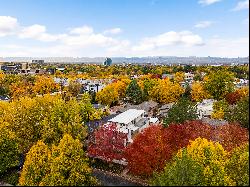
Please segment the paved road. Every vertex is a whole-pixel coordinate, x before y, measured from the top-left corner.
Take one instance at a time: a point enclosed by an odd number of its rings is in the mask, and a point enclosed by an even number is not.
[[[109,172],[106,172],[94,169],[93,171],[93,175],[100,181],[101,181],[102,185],[105,186],[142,186],[141,184],[134,182],[133,182],[129,180],[119,176],[113,175]]]

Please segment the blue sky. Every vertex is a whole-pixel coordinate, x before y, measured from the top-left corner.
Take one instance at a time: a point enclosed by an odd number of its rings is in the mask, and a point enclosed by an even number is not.
[[[80,57],[87,56],[91,57],[100,56],[125,56],[129,57],[134,56],[215,56],[228,57],[249,56],[249,44],[248,40],[249,36],[249,0],[6,0],[0,0],[0,57],[11,56],[67,56]]]

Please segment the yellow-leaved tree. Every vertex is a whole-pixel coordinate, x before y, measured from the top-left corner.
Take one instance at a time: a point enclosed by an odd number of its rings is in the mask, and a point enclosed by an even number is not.
[[[151,184],[155,185],[166,186],[228,186],[232,186],[236,184],[234,180],[230,178],[229,174],[225,171],[226,164],[228,160],[229,153],[223,149],[222,145],[213,142],[203,138],[198,138],[193,141],[185,148],[179,150],[177,154],[171,162],[167,163],[165,167],[163,172],[155,174]]]
[[[191,90],[192,88],[191,92],[191,96],[193,101],[200,102],[204,99],[206,99],[210,98],[210,97],[209,93],[205,90],[203,84],[201,82],[197,81],[198,82],[194,82],[192,85]]]
[[[46,94],[50,93],[54,91],[58,91],[59,89],[59,85],[55,83],[52,77],[50,76],[46,76],[42,75],[40,76],[36,76],[35,82],[33,87],[33,91],[37,94]]]
[[[164,79],[158,79],[155,85],[149,93],[149,97],[153,99],[155,101],[159,103],[165,103],[165,104],[177,101],[184,92],[185,90],[178,84],[180,83],[175,83],[171,82],[168,78]]]
[[[52,148],[47,145],[42,141],[38,141],[30,150],[27,155],[19,180],[19,185],[26,186],[92,186],[98,184],[97,180],[92,176],[92,170],[89,166],[89,161],[85,153],[82,148],[83,146],[81,142],[77,139],[73,139],[69,134],[65,134],[58,144],[58,146],[52,145]]]

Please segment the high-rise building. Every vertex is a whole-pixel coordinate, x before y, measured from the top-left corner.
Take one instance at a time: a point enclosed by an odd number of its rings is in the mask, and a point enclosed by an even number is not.
[[[103,65],[110,66],[112,63],[112,59],[110,58],[106,58],[104,62],[103,61]]]

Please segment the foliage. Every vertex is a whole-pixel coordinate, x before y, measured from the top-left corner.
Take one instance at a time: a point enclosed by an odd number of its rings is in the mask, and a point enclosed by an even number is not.
[[[236,104],[236,102],[240,100],[241,99],[241,95],[240,94],[237,90],[233,92],[227,94],[225,98],[227,102],[231,105]]]
[[[236,122],[240,124],[244,127],[249,128],[249,97],[244,97],[246,98],[243,98],[235,104],[237,105],[229,108],[228,109],[225,113],[225,119],[229,121],[230,122]]]
[[[35,82],[33,87],[33,91],[38,94],[42,94],[42,95],[44,94],[51,93],[51,92],[59,90],[59,85],[55,83],[53,79],[51,78],[53,77],[49,77],[41,75],[42,76],[36,76]]]
[[[228,154],[219,143],[214,143],[202,138],[198,138],[193,141],[186,148],[179,150],[173,162],[168,163],[164,170],[162,175],[156,175],[156,180],[153,181],[153,184],[159,185],[159,183],[162,185],[185,185],[198,186],[202,185],[209,186],[213,186],[236,185],[233,181],[227,174],[225,171],[225,167],[227,160]]]
[[[224,100],[217,101],[213,103],[213,111],[211,115],[212,118],[217,119],[224,119],[224,114],[227,109],[228,111],[229,106],[225,99],[222,99]]]
[[[165,142],[164,138],[164,134],[161,126],[151,126],[147,128],[142,132],[137,135],[136,135],[133,141],[133,143],[129,144],[125,151],[125,157],[128,162],[128,168],[131,173],[137,175],[146,176],[144,177],[149,176],[155,171],[161,170],[165,164],[165,161],[170,159],[169,148]]]
[[[122,160],[124,158],[123,153],[126,145],[127,139],[127,134],[120,132],[117,130],[117,126],[114,124],[105,124],[101,126],[96,130],[95,131],[93,136],[92,139],[90,137],[90,141],[88,147],[88,154],[89,156],[99,158],[109,162],[113,160],[114,159],[118,160]]]
[[[166,162],[170,160],[175,153],[181,148],[186,146],[189,144],[189,140],[193,140],[198,137],[208,138],[212,137],[212,130],[211,126],[204,124],[200,121],[190,121],[183,124],[173,124],[166,128],[165,128],[160,125],[154,125],[147,128],[141,133],[135,136],[133,143],[129,144],[125,151],[125,157],[128,162],[128,167],[129,171],[133,174],[138,175],[145,177],[151,176],[154,171],[161,171],[164,167]]]
[[[182,153],[182,157],[181,158],[175,157],[171,162],[167,163],[165,167],[163,172],[158,173],[154,173],[154,176],[150,183],[151,183],[152,186],[202,186],[202,181],[204,180],[203,173],[203,169],[200,165],[187,155],[186,150],[185,148]]]
[[[81,85],[81,84],[76,81],[70,81],[68,88],[67,86],[67,91],[74,97],[75,97],[79,94],[80,94],[82,86]]]
[[[96,94],[96,99],[99,103],[110,106],[112,105],[112,103],[118,102],[119,98],[119,94],[117,90],[115,88],[113,84],[109,84]]]
[[[184,81],[185,73],[183,72],[176,72],[174,76],[174,81],[176,81],[178,83]]]
[[[212,97],[217,100],[223,99],[228,93],[232,92],[234,88],[234,84],[233,83],[234,77],[232,73],[224,70],[218,70],[220,71],[216,71],[212,72],[205,77],[204,80],[205,81],[204,84],[205,88]]]
[[[27,155],[21,175],[19,181],[19,185],[29,186],[33,186],[35,185],[40,186],[44,186],[51,185],[49,186],[60,185],[78,186],[87,185],[96,185],[97,183],[96,179],[91,174],[92,170],[88,165],[88,159],[82,149],[82,145],[78,139],[74,140],[70,135],[66,134],[61,140],[58,146],[53,145],[51,149],[41,141],[37,141],[39,142],[31,148]]]
[[[8,128],[16,134],[20,149],[24,153],[28,152],[29,148],[35,143],[42,138],[46,143],[58,143],[64,133],[70,133],[74,138],[78,138],[82,140],[86,137],[86,127],[82,123],[83,121],[81,117],[81,109],[80,104],[75,101],[76,100],[65,101],[60,98],[60,96],[56,96],[44,95],[45,96],[30,98],[26,97],[15,100],[8,103],[0,102],[0,116],[2,120],[9,123]]]
[[[215,127],[213,135],[214,135],[213,140],[216,141],[220,142],[220,143],[224,148],[225,150],[230,151],[240,145],[244,144],[249,141],[249,133],[248,129],[240,126],[241,125],[235,124],[225,124],[227,125],[223,125],[216,127]]]
[[[2,181],[5,183],[15,186],[17,186],[19,178],[19,175],[17,171],[13,171],[13,172],[7,174],[2,177]]]
[[[173,102],[176,102],[184,92],[184,89],[178,84],[180,83],[175,83],[171,82],[168,78],[164,79],[158,79],[155,86],[152,89],[149,94],[150,96],[150,98],[159,103],[166,104]]]
[[[43,127],[43,131],[41,132],[41,136],[43,140],[47,143],[51,144],[54,143],[58,143],[59,141],[65,133],[70,134],[73,138],[77,138],[82,141],[86,138],[87,135],[86,128],[87,127],[82,124],[82,120],[80,112],[81,110],[79,105],[75,99],[72,99],[67,102],[64,101],[60,99],[56,102],[54,106],[51,110],[49,115],[43,119],[42,123]]]
[[[170,110],[168,112],[167,116],[164,120],[164,125],[166,128],[169,124],[174,123],[181,123],[187,120],[194,120],[198,118],[197,113],[197,109],[194,103],[190,101],[186,98],[181,98],[178,102],[174,104]]]
[[[235,124],[231,124],[216,126],[206,124],[199,120],[193,121],[187,121],[181,124],[171,124],[169,127],[165,128],[160,125],[152,126],[147,128],[141,133],[135,136],[133,143],[129,144],[125,151],[125,157],[128,162],[128,168],[131,173],[137,175],[144,177],[151,176],[153,172],[157,172],[162,171],[166,163],[176,154],[178,150],[187,146],[190,140],[194,140],[199,137],[214,141],[220,143],[226,151],[230,151],[236,147],[241,145],[249,141],[249,137],[248,130],[239,126]]]
[[[140,104],[143,100],[143,93],[140,87],[135,79],[131,81],[126,90],[126,97],[128,97],[129,101],[130,102],[134,104]]]
[[[17,166],[19,162],[19,154],[18,143],[15,134],[7,128],[7,124],[8,125],[6,122],[2,123],[0,122],[0,164],[0,175],[4,174],[6,171],[12,167]]]
[[[237,186],[249,186],[249,144],[247,143],[245,144],[243,144],[238,147],[234,148],[232,152],[229,160],[226,165],[226,171],[229,175],[236,183]]]
[[[192,87],[191,96],[193,101],[200,102],[204,99],[206,99],[210,98],[209,94],[207,92],[204,88],[204,85],[202,83],[198,82],[194,82],[192,85]]]

